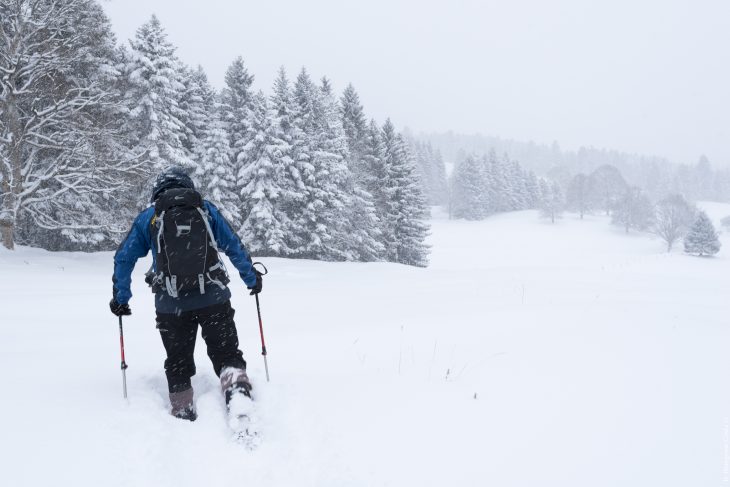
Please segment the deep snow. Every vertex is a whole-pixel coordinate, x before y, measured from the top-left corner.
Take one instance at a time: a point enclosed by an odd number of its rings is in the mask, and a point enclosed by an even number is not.
[[[55,254],[27,248],[0,252],[0,373],[3,379],[0,406],[0,484],[8,486],[432,486],[699,486],[728,485],[729,343],[730,239],[723,235],[724,250],[711,260],[664,252],[662,243],[645,235],[625,235],[597,215],[582,221],[570,214],[555,225],[538,220],[535,211],[498,215],[482,223],[434,219],[432,265],[424,270],[389,264],[364,264],[262,259],[270,269],[261,298],[272,382],[265,383],[254,304],[239,281],[233,285],[237,324],[254,383],[263,444],[252,453],[231,442],[223,414],[224,405],[201,339],[196,354],[198,373],[194,380],[199,421],[187,424],[168,416],[162,345],[154,326],[152,297],[141,279],[148,262],[141,262],[135,270],[133,315],[125,320],[130,403],[122,401],[117,322],[109,312],[112,254]],[[730,212],[730,205],[705,204],[715,222]]]

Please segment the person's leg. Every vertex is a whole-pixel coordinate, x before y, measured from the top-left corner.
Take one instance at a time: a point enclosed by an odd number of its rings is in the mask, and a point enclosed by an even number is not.
[[[191,382],[191,378],[196,372],[194,360],[194,350],[197,332],[197,324],[192,318],[191,313],[171,314],[157,313],[157,324],[167,356],[164,365],[169,390],[172,409],[171,413],[177,417],[190,420],[196,419],[196,415],[193,402],[193,392]]]
[[[248,395],[251,388],[250,382],[246,374],[246,363],[240,350],[234,319],[235,310],[230,306],[230,302],[219,304],[198,311],[197,315],[202,331],[202,336],[207,346],[207,352],[216,373],[220,377],[222,388],[227,397],[233,389],[241,389]]]

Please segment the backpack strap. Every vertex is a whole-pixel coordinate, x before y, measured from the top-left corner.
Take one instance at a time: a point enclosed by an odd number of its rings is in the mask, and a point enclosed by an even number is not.
[[[157,236],[157,253],[160,254],[161,252],[161,241],[163,233],[164,227],[164,221],[165,212],[164,209],[158,217],[153,218],[153,223],[155,219],[155,218],[160,222],[158,231]]]
[[[170,276],[165,276],[165,286],[168,293],[171,297],[176,298],[178,297],[177,284],[177,276],[174,275]]]
[[[217,242],[212,231],[208,218],[207,212],[204,212],[202,208],[196,207],[201,216],[203,220],[207,230],[213,246],[217,253],[219,251],[218,247]]]

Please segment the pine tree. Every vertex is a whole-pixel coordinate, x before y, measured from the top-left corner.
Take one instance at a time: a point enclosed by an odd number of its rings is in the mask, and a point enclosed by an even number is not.
[[[448,185],[445,165],[443,157],[439,150],[432,151],[432,162],[431,166],[432,174],[432,203],[436,205],[443,205],[447,202],[448,196]],[[432,149],[430,143],[428,148]]]
[[[205,131],[200,154],[200,162],[196,169],[195,176],[197,186],[205,198],[216,204],[236,232],[241,226],[240,199],[236,190],[236,182],[235,167],[230,158],[228,140],[228,135],[225,130],[225,125],[215,117],[210,120],[210,125]]]
[[[366,190],[370,176],[366,160],[368,137],[368,128],[363,109],[354,87],[350,84],[345,90],[340,100],[339,108],[342,127],[347,141],[349,174],[345,183],[345,191],[349,196],[349,229],[347,233],[349,237],[349,248],[356,260],[365,261],[379,260],[383,257],[384,247],[380,241],[381,233],[379,226],[379,221],[373,195]]]
[[[385,194],[387,198],[385,212],[383,219],[383,231],[387,260],[416,266],[427,266],[428,248],[424,241],[428,233],[428,227],[425,221],[429,213],[416,174],[417,170],[403,138],[396,132],[392,122],[388,119],[382,129],[383,151],[383,160],[386,174],[383,182]]]
[[[482,160],[471,154],[464,160],[457,164],[452,175],[452,184],[454,195],[452,201],[452,205],[451,212],[454,217],[470,220],[479,220],[484,218],[488,214],[487,187],[487,182],[485,178],[485,165]]]
[[[226,71],[225,80],[225,86],[221,92],[221,103],[220,108],[221,118],[226,125],[226,129],[229,137],[230,157],[240,171],[241,163],[239,156],[254,135],[251,126],[253,103],[253,95],[251,87],[255,76],[249,74],[242,57],[238,56]]]
[[[505,153],[503,157],[507,180],[509,181],[508,187],[510,191],[509,200],[510,198],[510,210],[515,211],[523,210],[529,208],[529,196],[527,192],[527,188],[525,182],[525,177],[520,165],[515,161],[510,160],[508,154]]]
[[[288,255],[291,251],[286,242],[286,233],[288,229],[288,218],[282,210],[282,199],[286,196],[280,184],[284,176],[284,169],[278,156],[279,142],[273,135],[276,131],[269,116],[267,101],[263,93],[258,93],[251,99],[252,109],[249,129],[253,134],[238,156],[240,167],[237,186],[241,188],[241,200],[243,204],[244,222],[240,233],[252,252],[265,255]]]
[[[363,165],[363,170],[361,174],[363,189],[371,195],[379,225],[381,229],[380,238],[382,244],[384,241],[384,223],[388,205],[388,196],[385,189],[384,183],[387,177],[387,173],[384,159],[385,156],[382,133],[375,120],[371,120],[367,128],[364,146],[364,152],[362,161]]]
[[[489,186],[490,190],[490,212],[494,213],[499,212],[511,211],[511,200],[510,195],[511,189],[505,173],[504,167],[501,161],[496,154],[496,152],[493,148],[489,153],[485,162],[488,166],[488,172],[490,180]]]
[[[181,95],[180,106],[183,113],[182,121],[185,128],[185,138],[182,144],[199,164],[205,150],[204,141],[208,135],[207,130],[212,124],[217,123],[212,120],[216,110],[215,94],[208,81],[207,76],[200,65],[194,70],[184,65],[181,71],[181,79],[184,89]]]
[[[347,144],[340,120],[338,108],[328,81],[324,79],[321,87],[315,86],[304,68],[297,78],[294,89],[295,116],[294,121],[294,163],[300,174],[306,189],[299,217],[295,222],[294,238],[301,244],[294,251],[304,257],[332,260],[350,260],[354,258],[347,245],[347,222],[348,196],[344,190],[348,176],[347,159]]]
[[[541,196],[539,182],[537,177],[534,172],[528,171],[526,175],[526,181],[525,183],[527,191],[528,197],[529,209],[535,209],[540,205],[541,201],[540,196]]]
[[[298,228],[296,224],[301,218],[302,206],[306,199],[306,185],[302,179],[302,174],[294,159],[296,129],[294,125],[295,109],[291,87],[283,66],[279,71],[273,87],[273,93],[270,99],[271,143],[273,145],[271,155],[272,162],[277,169],[280,179],[278,183],[280,194],[278,201],[278,206],[283,215],[281,221],[286,223],[284,244],[282,246],[282,256],[296,256],[302,242],[298,237]]]
[[[148,174],[152,176],[168,165],[174,164],[189,168],[193,168],[190,152],[183,146],[187,136],[187,131],[183,121],[187,116],[179,104],[185,87],[180,76],[182,69],[180,63],[175,54],[175,47],[167,40],[167,36],[157,17],[153,17],[138,29],[134,39],[130,41],[131,49],[129,62],[125,67],[129,87],[126,97],[130,106],[129,115],[130,121],[134,128],[134,137],[137,142],[136,150],[144,153],[149,162]]]
[[[718,235],[710,219],[704,211],[700,211],[695,221],[684,240],[684,248],[686,253],[695,254],[699,256],[712,256],[719,252],[721,245]]]
[[[353,86],[349,84],[344,91],[340,101],[340,110],[342,127],[346,136],[350,158],[350,168],[356,175],[359,181],[364,168],[362,162],[364,156],[367,127],[367,122],[364,114],[364,110],[358,95]]]

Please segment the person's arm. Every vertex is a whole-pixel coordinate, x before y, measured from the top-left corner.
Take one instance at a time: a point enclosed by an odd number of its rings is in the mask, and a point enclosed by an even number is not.
[[[146,256],[150,249],[151,244],[150,229],[150,221],[154,212],[154,208],[148,208],[137,217],[125,239],[120,245],[114,256],[113,291],[113,296],[117,303],[122,305],[127,304],[132,296],[131,287],[131,275],[136,263],[139,258]]]
[[[238,271],[240,276],[248,288],[252,288],[256,283],[257,279],[250,256],[238,236],[233,230],[230,225],[220,212],[215,205],[206,200],[205,205],[210,217],[212,231],[219,249],[223,251],[229,258]]]

